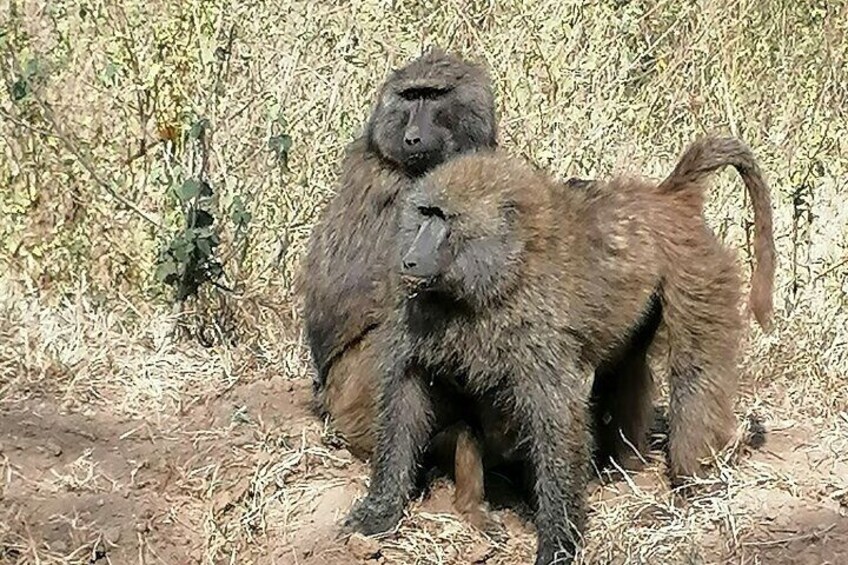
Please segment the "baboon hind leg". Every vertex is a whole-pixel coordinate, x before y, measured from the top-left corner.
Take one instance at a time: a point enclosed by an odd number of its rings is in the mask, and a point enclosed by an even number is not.
[[[734,402],[737,389],[736,363],[742,328],[742,320],[738,309],[741,283],[733,258],[712,239],[712,249],[701,250],[698,261],[684,261],[685,265],[665,286],[665,319],[669,329],[669,370],[670,386],[668,451],[670,476],[673,484],[679,484],[684,476],[697,476],[702,474],[701,460],[722,449],[732,436],[735,425]]]
[[[377,407],[378,388],[377,381],[379,375],[376,364],[373,339],[369,333],[358,343],[340,355],[329,369],[321,400],[334,426],[345,439],[352,454],[356,457],[363,460],[370,458],[376,445]]]

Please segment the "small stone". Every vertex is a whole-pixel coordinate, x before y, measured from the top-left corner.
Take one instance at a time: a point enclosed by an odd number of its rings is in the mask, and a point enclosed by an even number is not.
[[[67,542],[63,539],[57,539],[57,540],[50,542],[49,546],[51,550],[62,555],[66,555],[68,553],[69,549]]]
[[[49,440],[46,445],[47,451],[54,456],[58,457],[62,455],[63,451],[62,447],[56,443]]]
[[[121,528],[116,526],[109,529],[104,533],[104,538],[111,544],[116,545],[120,542],[122,535]]]
[[[374,539],[355,532],[350,537],[347,543],[350,552],[357,558],[363,560],[369,560],[379,558],[381,550],[379,543]]]
[[[139,533],[146,533],[150,531],[150,522],[153,516],[153,512],[149,509],[144,509],[140,514],[136,523],[136,531]]]

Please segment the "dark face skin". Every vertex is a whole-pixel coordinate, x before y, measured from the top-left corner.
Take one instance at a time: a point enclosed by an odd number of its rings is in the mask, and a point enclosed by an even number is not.
[[[511,205],[494,207],[489,212],[493,221],[470,224],[467,215],[442,204],[437,196],[426,189],[434,189],[424,181],[409,196],[402,211],[399,238],[400,259],[399,264],[401,277],[410,295],[431,291],[447,294],[458,300],[478,304],[499,299],[508,293],[516,279],[511,275],[517,270],[508,266],[519,261],[523,250],[522,241],[515,237],[513,228],[516,211]],[[476,215],[482,214],[478,207]]]
[[[426,87],[424,88],[410,88],[399,93],[404,114],[408,116],[407,122],[403,130],[403,142],[396,154],[409,172],[422,172],[430,169],[444,160],[447,154],[453,152],[453,142],[450,130],[437,122],[441,105],[450,94],[450,90]]]
[[[381,155],[411,176],[419,176],[447,159],[458,151],[457,143],[450,126],[449,110],[451,104],[453,89],[446,87],[435,87],[431,85],[423,87],[416,86],[395,91],[390,89],[383,97],[376,115],[381,115],[382,119],[375,119],[376,126],[372,130],[372,139],[378,151]]]
[[[431,286],[438,276],[444,269],[449,259],[447,245],[447,241],[450,234],[450,225],[439,208],[421,206],[417,209],[420,225],[414,239],[402,258],[401,265],[401,273],[408,285],[424,287]]]
[[[388,81],[379,98],[368,127],[368,139],[372,150],[409,176],[418,177],[456,155],[479,148],[495,146],[495,119],[491,92],[483,78],[472,75],[472,70],[452,70],[453,74],[416,76],[413,69]]]

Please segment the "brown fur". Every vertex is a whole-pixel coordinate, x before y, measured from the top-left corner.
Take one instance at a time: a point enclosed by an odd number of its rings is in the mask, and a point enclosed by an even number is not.
[[[669,467],[673,479],[702,472],[701,459],[724,446],[734,428],[733,401],[736,390],[735,361],[743,325],[737,308],[742,280],[733,254],[721,244],[703,221],[704,176],[727,163],[736,166],[748,189],[755,207],[756,262],[751,294],[755,317],[765,326],[770,318],[774,255],[768,190],[748,147],[734,138],[707,138],[691,144],[672,174],[660,184],[619,177],[589,191],[561,191],[547,176],[497,151],[461,157],[435,169],[410,193],[402,214],[398,238],[402,259],[394,293],[397,305],[391,318],[375,332],[381,365],[379,426],[369,494],[350,512],[345,526],[371,535],[395,526],[409,498],[416,464],[431,434],[441,402],[432,392],[445,384],[442,375],[464,374],[458,391],[507,414],[519,429],[534,476],[538,538],[537,565],[570,562],[585,526],[585,490],[590,470],[591,437],[589,408],[593,371],[627,346],[632,328],[642,326],[653,297],[658,296],[669,337],[670,408]],[[636,397],[625,409],[649,404],[650,388],[640,374],[635,384],[618,381],[608,389]],[[644,423],[639,419],[630,433],[642,435]]]
[[[373,356],[373,331],[385,321],[389,299],[384,288],[392,255],[398,199],[426,169],[468,150],[496,146],[496,124],[491,81],[483,68],[435,49],[393,73],[381,87],[365,134],[347,147],[337,193],[322,212],[312,233],[300,280],[304,293],[305,331],[317,373],[313,384],[320,411],[329,415],[357,457],[365,459],[371,456],[375,443],[374,424],[376,416],[376,369]],[[451,457],[444,465],[451,468],[456,452],[457,508],[477,525],[488,522],[482,512],[482,486],[473,482],[483,471],[465,467],[481,460],[482,454],[463,451],[478,449],[476,442],[466,437],[472,430],[466,426],[455,449],[440,442],[437,448]],[[430,103],[439,112],[430,125],[439,153],[433,159],[408,159],[404,152],[404,134],[416,109],[403,95],[405,88],[453,88],[442,100],[423,99],[424,111]],[[418,112],[426,118],[434,113]]]
[[[648,304],[644,316],[622,341],[596,369],[590,404],[593,416],[594,454],[595,465],[603,469],[613,460],[625,470],[637,470],[641,468],[648,449],[648,430],[653,420],[653,408],[651,394],[639,394],[643,390],[651,390],[653,386],[653,376],[648,361],[648,353],[655,339],[662,316],[662,305],[656,294]],[[593,180],[570,178],[563,185],[566,190],[581,190],[591,195],[604,188],[604,183]]]

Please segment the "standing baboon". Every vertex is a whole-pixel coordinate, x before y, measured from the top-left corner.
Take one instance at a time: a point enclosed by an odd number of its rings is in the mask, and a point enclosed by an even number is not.
[[[734,165],[744,180],[754,206],[756,266],[752,277],[751,306],[758,321],[766,328],[771,313],[774,255],[769,191],[749,149],[735,138],[707,138],[690,145],[669,178],[658,184],[619,177],[589,190],[559,190],[547,176],[495,150],[462,156],[440,166],[417,183],[403,205],[398,236],[399,263],[392,293],[397,304],[390,318],[376,330],[381,370],[378,436],[368,494],[349,513],[344,528],[372,534],[392,529],[400,518],[412,490],[416,464],[433,431],[435,402],[431,390],[443,375],[463,375],[463,380],[450,383],[478,400],[488,399],[520,428],[534,476],[538,541],[536,565],[571,562],[586,523],[585,489],[590,469],[591,440],[589,405],[593,371],[625,343],[632,328],[644,325],[656,296],[662,306],[662,322],[669,332],[670,394],[669,469],[673,478],[700,473],[700,458],[723,446],[732,433],[736,353],[743,324],[738,312],[741,278],[733,255],[706,226],[703,218],[704,176],[725,165]],[[650,395],[650,387],[635,387],[627,392],[642,399]]]
[[[321,412],[327,413],[349,444],[352,454],[364,459],[373,451],[378,372],[374,360],[373,331],[384,322],[389,298],[385,291],[394,240],[398,201],[416,178],[440,163],[471,150],[496,147],[496,120],[491,80],[482,67],[434,49],[393,73],[381,87],[364,135],[347,147],[337,194],[324,209],[313,230],[301,275],[305,294],[304,306],[306,339],[317,371],[313,386]],[[470,428],[446,420],[443,441],[435,442],[438,449],[457,456],[448,458],[455,461],[457,509],[478,525],[488,522],[482,511],[482,469],[472,468],[482,458]]]

